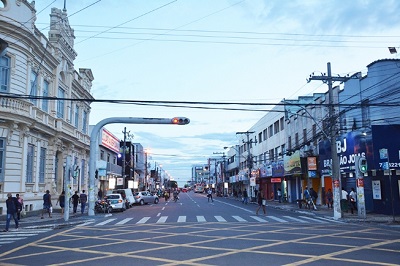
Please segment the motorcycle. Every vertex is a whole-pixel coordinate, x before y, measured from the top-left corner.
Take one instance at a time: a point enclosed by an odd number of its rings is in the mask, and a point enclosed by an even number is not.
[[[177,202],[179,200],[179,196],[177,195],[178,194],[174,195],[174,202]]]
[[[99,200],[95,202],[95,209],[94,209],[96,213],[110,213],[112,211],[112,207],[109,204],[107,200]]]

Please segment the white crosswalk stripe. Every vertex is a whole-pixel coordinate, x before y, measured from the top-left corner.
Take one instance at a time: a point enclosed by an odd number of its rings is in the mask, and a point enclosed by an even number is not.
[[[318,219],[321,219],[325,221],[336,223],[345,224],[345,222],[340,221],[327,218],[322,217],[318,217]]]
[[[110,223],[115,220],[117,219],[115,218],[113,219],[109,219],[102,222],[98,224],[97,225],[97,226],[104,225]]]
[[[253,215],[247,216],[231,215],[223,216],[219,215],[213,216],[206,216],[198,215],[194,217],[182,216],[175,217],[167,216],[162,216],[158,215],[155,217],[144,217],[137,221],[133,217],[129,218],[123,218],[118,221],[117,218],[108,219],[93,225],[100,226],[112,224],[119,225],[124,225],[132,223],[140,224],[153,223],[171,223],[176,222],[180,223],[193,222],[203,223],[208,222],[252,222],[269,223],[273,222],[284,223],[300,223],[305,224],[316,223],[320,224],[335,223],[344,223],[340,221],[337,221],[322,217],[293,216],[273,216],[269,215],[263,216],[257,216]],[[86,225],[90,225],[91,221],[90,223],[86,223]]]
[[[283,216],[284,218],[292,220],[297,222],[304,223],[309,223],[309,221],[305,221],[294,217],[288,216]]]
[[[139,222],[138,220],[137,224],[143,224],[147,222],[151,217],[143,217]]]
[[[286,223],[289,221],[284,220],[274,216],[267,216],[268,218],[279,222]]]
[[[0,247],[3,245],[12,243],[19,240],[25,239],[29,237],[35,236],[48,231],[53,230],[52,228],[39,229],[21,228],[17,231],[12,229],[8,232],[4,232],[0,233]]]
[[[204,216],[196,216],[198,222],[206,222],[206,220]]]
[[[126,223],[133,219],[134,218],[125,218],[127,219],[123,219],[123,220],[116,223],[116,225],[121,225]]]
[[[256,220],[256,221],[263,222],[268,222],[268,221],[257,216],[249,216],[252,218]]]
[[[169,216],[161,216],[156,223],[165,223],[168,217]]]
[[[329,223],[326,221],[324,221],[317,219],[304,216],[298,216],[304,219],[310,220],[314,222],[321,223]]]
[[[239,216],[232,216],[233,218],[240,222],[247,222],[247,221]]]
[[[228,222],[221,216],[214,216],[217,221],[220,222]]]

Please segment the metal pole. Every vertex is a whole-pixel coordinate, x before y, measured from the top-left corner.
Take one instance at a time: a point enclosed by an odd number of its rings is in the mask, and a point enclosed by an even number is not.
[[[388,168],[389,172],[389,184],[390,182],[389,186],[391,197],[392,212],[393,218],[393,222],[395,222],[395,216],[394,201],[392,185],[392,178],[390,166],[389,153],[389,151],[387,151]]]
[[[123,146],[122,163],[122,171],[123,187],[121,188],[124,188],[125,180],[125,176],[126,160],[126,127],[124,127],[124,131],[122,132],[124,135],[123,142]],[[116,184],[116,189],[120,188],[117,185]]]
[[[65,195],[64,193],[65,199],[64,206],[64,220],[67,221],[69,220],[69,215],[70,211],[69,206],[69,202],[72,195],[70,187],[71,187],[70,180],[70,171],[72,158],[68,155],[66,159],[66,165],[64,171],[64,189]]]
[[[186,118],[147,118],[125,117],[110,117],[102,120],[95,125],[92,130],[90,137],[90,148],[89,169],[89,186],[88,193],[89,197],[88,214],[90,216],[94,216],[95,196],[94,190],[95,186],[95,179],[96,161],[98,157],[98,140],[100,129],[105,125],[113,123],[119,123],[142,124],[168,124],[185,125],[191,122]]]

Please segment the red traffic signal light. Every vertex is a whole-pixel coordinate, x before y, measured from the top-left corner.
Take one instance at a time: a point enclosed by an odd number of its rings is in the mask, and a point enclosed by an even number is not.
[[[171,124],[184,125],[191,123],[189,122],[191,121],[187,118],[183,117],[175,117],[173,118],[172,118],[171,122],[173,123]]]

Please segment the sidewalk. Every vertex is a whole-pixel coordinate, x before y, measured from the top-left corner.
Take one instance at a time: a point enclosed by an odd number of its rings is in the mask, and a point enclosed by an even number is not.
[[[86,213],[82,214],[76,214],[70,213],[68,221],[65,221],[64,216],[61,212],[56,212],[58,211],[52,213],[52,218],[49,217],[48,214],[45,214],[43,219],[41,219],[41,211],[34,211],[27,213],[26,217],[21,217],[19,224],[19,228],[33,228],[37,229],[42,228],[59,228],[63,227],[76,225],[91,221],[94,219],[94,216],[90,216]],[[6,215],[0,217],[0,229],[5,228],[5,221]],[[9,226],[12,228],[14,227],[14,222],[12,219]]]
[[[321,205],[317,205],[317,210],[311,210],[303,208],[299,208],[299,205],[296,203],[280,203],[277,201],[273,201],[269,200],[267,203],[267,208],[272,208],[301,213],[309,215],[313,215],[322,216],[326,218],[334,219],[333,209],[328,209],[327,206]],[[400,225],[400,215],[395,216],[395,221],[393,222],[393,215],[387,215],[371,213],[367,213],[366,218],[359,218],[356,210],[352,215],[350,211],[348,212],[343,212],[340,220],[346,222],[353,222],[376,223],[394,225]],[[228,197],[229,199],[234,200],[240,200],[233,197]],[[255,202],[249,202],[249,204],[258,204]]]

